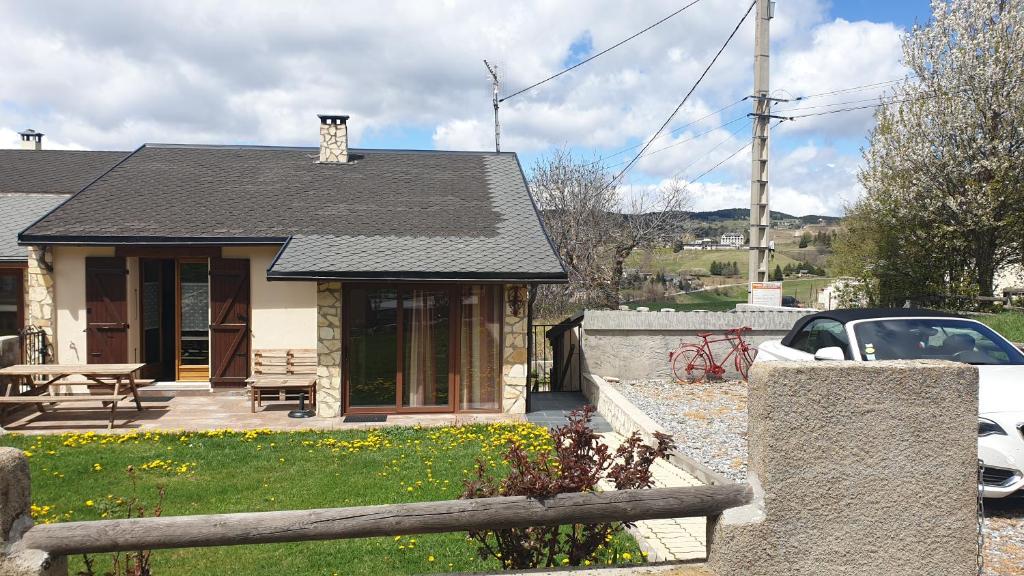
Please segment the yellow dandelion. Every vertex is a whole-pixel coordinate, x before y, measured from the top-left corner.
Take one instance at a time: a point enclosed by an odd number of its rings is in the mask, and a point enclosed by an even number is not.
[[[88,507],[93,507],[94,505],[94,501],[90,499],[85,501],[85,506]]]

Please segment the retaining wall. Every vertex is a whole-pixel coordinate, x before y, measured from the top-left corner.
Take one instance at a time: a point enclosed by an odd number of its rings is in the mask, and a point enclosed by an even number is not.
[[[584,371],[603,376],[613,376],[624,380],[633,379],[671,378],[668,353],[677,348],[681,340],[699,343],[698,332],[709,332],[720,334],[730,328],[748,326],[754,329],[744,339],[756,345],[768,340],[782,338],[798,319],[813,312],[807,310],[789,309],[718,312],[650,312],[607,310],[589,310],[585,312],[583,327],[583,350],[586,363]],[[730,349],[726,342],[712,345],[716,359],[721,362]],[[731,356],[726,363],[730,377],[736,377]]]
[[[748,480],[756,491],[754,504],[728,510],[710,527],[709,565],[718,576],[778,576],[817,574],[834,576],[891,575],[923,575],[965,576],[977,574],[977,440],[978,380],[976,367],[951,362],[773,362],[753,365],[749,387]]]
[[[0,368],[20,363],[20,351],[19,338],[16,334],[12,336],[4,336],[0,337]]]

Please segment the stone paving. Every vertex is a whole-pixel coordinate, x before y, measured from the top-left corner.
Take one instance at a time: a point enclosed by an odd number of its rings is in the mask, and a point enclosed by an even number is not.
[[[701,517],[651,520],[637,522],[636,527],[631,531],[638,541],[642,550],[648,554],[648,561],[653,562],[695,560],[706,558],[706,517]],[[667,461],[659,460],[652,466],[655,487],[701,486],[702,482]],[[614,450],[624,439],[621,435],[614,433],[604,433],[603,437],[607,445]],[[610,485],[604,483],[600,486],[604,489],[613,489]]]
[[[385,426],[437,426],[522,420],[522,415],[492,414],[449,414],[389,415],[384,423],[346,423],[339,417],[288,418],[287,413],[297,407],[296,401],[272,402],[252,413],[244,389],[197,393],[142,391],[140,395],[145,410],[138,412],[130,401],[119,403],[113,432],[157,430],[262,429],[287,430],[310,429],[355,429]],[[12,415],[13,421],[4,421],[2,431],[22,433],[105,432],[110,411],[97,402],[49,409],[43,413],[26,410],[17,415]]]
[[[568,416],[572,411],[582,408],[586,403],[585,397],[579,392],[540,392],[531,394],[530,401],[530,412],[525,416],[529,422],[550,428],[554,428],[565,424]],[[591,422],[591,426],[597,433],[612,432],[612,427],[605,418],[598,413],[594,413]]]

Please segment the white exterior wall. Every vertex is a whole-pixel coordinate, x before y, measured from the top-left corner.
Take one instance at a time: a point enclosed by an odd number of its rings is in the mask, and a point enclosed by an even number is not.
[[[114,247],[95,247],[55,246],[53,250],[56,320],[54,344],[55,362],[67,364],[87,363],[88,359],[86,347],[86,324],[85,259],[89,256],[114,256]]]
[[[317,349],[317,282],[297,281],[267,281],[266,272],[278,250],[279,246],[248,246],[244,247],[225,247],[221,255],[226,258],[248,258],[250,262],[251,294],[251,347],[253,351],[264,349]]]
[[[251,350],[292,348],[315,349],[317,345],[316,321],[317,322],[316,282],[285,281],[267,282],[266,270],[279,249],[275,246],[224,247],[223,258],[248,258],[250,262],[251,292]],[[54,343],[55,361],[62,363],[86,363],[88,359],[86,347],[85,286],[85,258],[91,256],[115,256],[113,247],[87,247],[59,246],[54,248],[54,269],[56,289],[56,322]],[[131,257],[126,259],[128,271],[128,284],[127,289],[129,360],[134,362],[140,359],[139,274],[139,258]]]

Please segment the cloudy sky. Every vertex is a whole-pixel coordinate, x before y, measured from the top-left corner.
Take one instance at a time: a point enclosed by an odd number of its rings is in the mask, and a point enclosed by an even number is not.
[[[0,147],[17,147],[19,129],[32,128],[46,133],[45,147],[130,150],[145,142],[293,145],[317,144],[317,112],[349,113],[353,145],[361,147],[480,150],[493,149],[491,86],[482,59],[497,63],[506,96],[629,36],[685,5],[689,0],[615,1],[611,0],[561,1],[406,0],[401,2],[141,2],[0,0]],[[613,174],[636,153],[681,100],[749,6],[750,0],[705,0],[627,44],[563,76],[502,103],[502,149],[518,152],[525,169],[553,147],[567,146],[586,158],[603,159]],[[899,35],[928,17],[928,0],[778,0],[772,27],[772,92],[777,98],[808,98],[776,106],[800,113],[825,111],[875,100],[888,85],[857,88],[903,78]],[[727,158],[750,140],[749,101],[739,102],[752,88],[753,23],[750,17],[664,135],[626,176],[624,187],[643,188],[675,177],[691,183],[694,209],[745,207],[749,201],[749,151]],[[817,116],[785,123],[772,131],[772,208],[795,214],[838,214],[859,192],[855,176],[872,118],[870,110]]]

